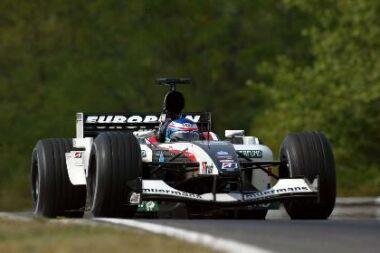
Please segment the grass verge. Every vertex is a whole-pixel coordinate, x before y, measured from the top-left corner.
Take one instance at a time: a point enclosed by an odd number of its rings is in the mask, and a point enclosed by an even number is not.
[[[192,244],[164,236],[155,235],[137,230],[129,230],[121,228],[113,227],[51,223],[46,220],[18,221],[18,220],[0,218],[0,252],[15,253],[13,252],[21,253],[25,252],[32,253],[47,253],[86,252],[97,253],[110,252],[114,253],[125,252],[157,253],[186,252],[192,253],[197,252],[206,253],[215,252],[202,246]]]

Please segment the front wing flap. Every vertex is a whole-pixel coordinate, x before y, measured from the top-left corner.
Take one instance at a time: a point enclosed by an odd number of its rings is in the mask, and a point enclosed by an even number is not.
[[[143,180],[142,200],[163,200],[181,202],[190,202],[202,205],[219,206],[243,206],[255,204],[268,203],[275,201],[280,201],[290,199],[305,197],[318,199],[318,179],[315,179],[312,185],[307,179],[279,179],[273,187],[267,190],[261,191],[251,192],[215,193],[196,194],[178,190],[168,185],[163,180]]]

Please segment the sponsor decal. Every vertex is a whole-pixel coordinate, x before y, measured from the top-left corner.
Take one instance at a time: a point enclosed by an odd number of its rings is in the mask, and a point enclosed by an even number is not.
[[[300,192],[309,191],[309,188],[305,187],[290,187],[288,188],[284,188],[267,190],[259,192],[255,192],[246,194],[243,195],[243,200],[264,199],[270,198],[276,195],[284,193],[291,193]]]
[[[223,156],[230,155],[228,152],[224,151],[218,151],[217,154],[219,156]]]
[[[141,194],[140,193],[132,192],[130,198],[130,204],[136,204],[140,203],[141,198]]]
[[[230,159],[226,160],[220,160],[221,163],[231,163],[236,162],[234,160]]]
[[[225,160],[233,161],[233,156],[231,155],[229,156],[217,156],[217,159],[221,162]]]
[[[78,151],[77,150],[74,154],[74,158],[82,158],[82,152]]]
[[[188,123],[183,123],[183,126],[187,128],[191,128],[192,126],[192,124]]]
[[[185,192],[180,191],[176,190],[163,189],[151,188],[144,188],[143,190],[143,194],[148,194],[161,195],[165,195],[179,197],[183,197],[197,199],[202,199],[202,196],[196,194]]]
[[[212,174],[213,169],[213,165],[207,165],[207,162],[202,162],[201,165],[201,173],[204,174]]]
[[[228,171],[234,170],[238,168],[238,164],[235,162],[223,162],[221,168]]]
[[[142,201],[138,206],[138,212],[155,212],[159,211],[159,205],[157,201]]]
[[[165,162],[165,159],[162,151],[161,150],[159,158],[159,162],[161,163]]]
[[[236,152],[240,153],[245,156],[249,158],[262,158],[263,156],[263,151],[261,150],[240,150]]]
[[[233,158],[232,154],[229,153],[225,151],[220,150],[222,151],[218,151],[216,154],[217,159],[220,160],[232,160]]]
[[[150,201],[146,203],[146,207],[147,211],[152,211],[153,210],[155,206],[155,202],[151,201]]]
[[[206,170],[207,162],[202,162],[201,165],[201,173],[204,174],[206,173]]]
[[[154,115],[148,115],[144,116],[138,115],[132,115],[128,117],[121,115],[101,115],[97,116],[93,115],[95,116],[87,116],[85,123],[94,124],[98,123],[103,124],[111,124],[132,123],[158,123],[158,117]]]
[[[141,150],[141,154],[142,158],[148,157],[147,156],[147,154],[145,150]]]
[[[270,207],[272,203],[260,203],[262,204],[258,204],[251,206],[252,209],[259,208],[265,208],[265,209]]]
[[[92,115],[90,116],[86,116],[86,118],[85,123],[90,124],[120,124],[127,123],[131,124],[136,123],[159,123],[159,117],[155,115],[132,115],[128,116],[120,115]],[[201,116],[199,115],[186,115],[186,117],[196,123],[200,120]]]
[[[211,141],[207,142],[207,145],[210,146],[219,146],[232,145],[228,142],[224,141],[217,141],[209,140]]]

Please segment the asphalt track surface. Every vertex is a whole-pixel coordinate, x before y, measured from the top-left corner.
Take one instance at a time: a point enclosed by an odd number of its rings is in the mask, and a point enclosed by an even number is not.
[[[135,219],[131,220],[113,219],[121,222],[125,222],[124,226],[138,228],[142,224],[149,228],[155,225],[160,225],[161,227],[179,229],[183,231],[196,232],[202,235],[209,235],[213,238],[235,242],[245,245],[249,245],[259,250],[254,252],[289,252],[293,253],[304,252],[335,252],[349,253],[352,252],[380,252],[380,220],[373,218],[332,217],[330,220],[291,220],[285,217],[269,215],[268,219],[263,221],[251,220],[217,219]],[[32,218],[33,214],[29,212],[13,214],[22,217]],[[90,217],[85,219],[74,220],[74,222],[99,222]],[[137,226],[131,226],[127,223],[137,223]],[[236,251],[227,250],[227,252],[233,252],[240,253]],[[248,248],[245,252],[251,252]],[[71,222],[72,220],[62,219]]]
[[[294,253],[303,252],[342,252],[346,253],[355,252],[380,252],[380,221],[372,219],[362,219],[313,221],[275,220],[258,221],[248,220],[174,220],[166,219],[164,220],[143,220],[146,222],[196,231],[213,235],[218,237],[227,238],[274,252],[290,252]]]

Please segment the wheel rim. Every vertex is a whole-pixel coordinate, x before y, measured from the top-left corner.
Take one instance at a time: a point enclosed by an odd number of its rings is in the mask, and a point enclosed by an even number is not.
[[[94,197],[96,186],[96,160],[95,155],[92,155],[91,157],[89,169],[88,174],[88,189],[89,205],[90,209],[92,209],[94,202],[95,195]]]
[[[40,191],[40,183],[38,169],[38,163],[37,159],[35,159],[32,166],[32,190],[33,206],[36,211],[38,203],[38,202]]]

